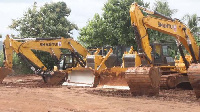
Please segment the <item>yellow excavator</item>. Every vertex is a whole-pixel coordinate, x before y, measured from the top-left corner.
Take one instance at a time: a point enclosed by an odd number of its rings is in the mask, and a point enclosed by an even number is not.
[[[29,64],[31,68],[36,74],[41,75],[46,82],[52,84],[58,84],[66,76],[67,72],[64,72],[60,70],[55,71],[49,70],[45,66],[38,58],[33,52],[32,50],[39,50],[51,53],[57,57],[57,59],[64,58],[66,59],[68,55],[68,57],[69,63],[65,62],[64,62],[62,67],[57,67],[60,69],[65,69],[74,67],[78,64],[84,68],[86,64],[84,58],[87,56],[88,52],[84,47],[77,42],[70,38],[51,38],[45,39],[41,38],[29,39],[31,38],[25,39],[12,39],[7,36],[3,43],[4,45],[3,49],[4,53],[4,67],[1,68],[0,71],[1,82],[7,75],[11,73],[13,64],[12,63],[13,51],[14,51],[24,60],[29,63]],[[62,54],[61,48],[62,49],[67,49],[71,52],[68,54]],[[93,73],[89,75],[93,76]]]
[[[165,85],[169,84],[169,85],[173,86],[182,81],[189,81],[193,88],[197,98],[200,98],[200,72],[197,70],[200,70],[199,60],[199,48],[189,28],[177,19],[172,19],[154,11],[151,11],[143,7],[138,5],[137,3],[133,3],[130,8],[131,24],[134,30],[138,47],[138,51],[135,57],[135,67],[129,67],[125,73],[125,77],[130,88],[131,93],[134,95],[140,95],[144,94],[151,95],[155,95],[159,94],[159,89],[160,75],[163,80]],[[147,30],[148,28],[170,35],[174,37],[177,43],[178,48],[182,58],[178,61],[177,60],[175,68],[172,66],[167,66],[155,65],[155,56],[151,56],[152,50],[150,46],[149,41]],[[185,56],[184,51],[183,53],[182,44],[190,54],[189,56]],[[165,71],[167,68],[171,71],[177,71],[174,73],[167,72],[165,75],[164,69]],[[142,12],[143,11],[149,15],[145,16]],[[166,60],[170,60],[167,57]],[[182,63],[182,62],[184,62],[184,67]]]
[[[4,41],[4,65],[5,66],[0,69],[0,75],[1,81],[0,79],[1,83],[5,77],[12,72],[12,63],[13,51],[14,51],[24,60],[29,64],[31,69],[37,74],[42,76],[44,80],[47,84],[55,85],[60,84],[65,80],[63,79],[67,79],[66,85],[85,86],[95,87],[98,83],[98,78],[95,79],[95,71],[96,73],[100,70],[106,68],[105,61],[109,61],[108,58],[111,54],[112,53],[112,49],[109,50],[106,56],[98,55],[98,54],[100,50],[98,48],[97,51],[92,55],[90,55],[87,50],[81,45],[77,42],[70,38],[46,38],[48,39],[41,38],[37,38],[17,39],[11,39],[8,35]],[[32,50],[36,50],[48,52],[56,57],[56,62],[58,62],[57,66],[54,67],[54,70],[51,70],[46,67],[45,66],[38,57],[34,54]],[[63,54],[62,51],[67,49],[69,51],[67,54]]]

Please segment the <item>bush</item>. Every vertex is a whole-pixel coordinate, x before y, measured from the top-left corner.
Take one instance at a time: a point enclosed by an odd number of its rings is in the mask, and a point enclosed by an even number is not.
[[[13,55],[13,68],[12,69],[14,70],[14,74],[16,75],[21,74],[28,74],[33,73],[31,70],[23,60],[19,57],[18,56],[15,52]],[[3,65],[4,55],[2,49],[0,52],[0,66],[3,67]]]
[[[0,54],[0,65],[2,68],[3,64],[3,58],[4,60],[3,55],[3,51],[1,49]]]
[[[15,73],[15,75],[22,74],[33,74],[33,72],[30,68],[24,60],[23,62],[23,58],[22,60],[15,52],[13,55],[13,69]]]

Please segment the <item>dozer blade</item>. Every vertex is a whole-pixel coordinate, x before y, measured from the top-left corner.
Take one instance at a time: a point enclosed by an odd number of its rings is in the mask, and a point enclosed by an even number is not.
[[[191,85],[194,91],[197,98],[200,98],[200,64],[191,64],[189,68],[188,69],[187,74],[188,72],[188,77]]]
[[[125,73],[125,77],[127,80],[128,85],[130,89],[131,93],[133,96],[144,95],[151,96],[158,95],[159,93],[159,88],[160,76],[159,68],[151,67],[129,67]]]
[[[12,74],[12,70],[8,68],[2,67],[0,67],[0,83],[2,83],[2,82],[7,75]]]
[[[47,76],[46,79],[45,78],[47,84],[50,85],[60,85],[65,81],[66,73],[64,72],[59,71],[55,71],[54,74],[50,75],[52,76]]]
[[[72,86],[87,87],[96,87],[96,83],[98,82],[95,82],[96,80],[94,73],[95,72],[91,69],[90,68],[76,67],[77,68],[72,68],[71,72],[68,73],[68,77],[67,82],[63,83],[63,85]]]
[[[107,88],[122,89],[129,89],[127,82],[125,78],[125,71],[128,69],[124,68],[118,67],[112,67],[114,68],[109,68],[101,71],[100,74],[100,78],[98,87],[101,88]]]

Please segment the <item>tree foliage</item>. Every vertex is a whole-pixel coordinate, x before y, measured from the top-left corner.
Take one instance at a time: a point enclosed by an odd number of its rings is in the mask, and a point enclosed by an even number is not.
[[[155,1],[153,8],[153,10],[154,10],[166,16],[171,17],[172,17],[173,14],[177,12],[177,9],[170,9],[168,2],[164,0],[159,0]]]
[[[198,39],[199,41],[199,33],[198,32],[200,31],[200,27],[198,23],[200,20],[197,15],[198,14],[193,14],[191,15],[187,14],[183,17],[183,21],[185,21],[187,25],[190,29],[197,41]]]
[[[94,18],[93,19],[89,21],[87,25],[81,29],[80,34],[80,35],[78,38],[81,42],[86,44],[86,46],[94,47],[97,46],[112,45],[110,46],[121,45],[125,45],[127,46],[134,45],[135,41],[134,38],[134,34],[131,26],[130,19],[129,11],[131,3],[136,2],[140,5],[146,7],[150,5],[147,3],[145,3],[141,0],[108,0],[108,2],[104,5],[103,12],[102,16],[98,15],[100,14],[95,14]]]
[[[13,56],[13,68],[11,68],[15,71],[15,75],[20,74],[27,74],[32,73],[31,69],[29,68],[25,62],[20,59],[16,53],[14,53]],[[3,50],[0,50],[0,67],[4,66],[3,65],[4,55],[3,54]]]
[[[82,36],[78,37],[78,38],[82,44],[86,44],[84,45],[88,47],[94,46],[92,47],[98,46],[102,46],[107,42],[102,40],[106,39],[105,38],[105,35],[107,35],[107,29],[105,28],[106,24],[104,21],[105,20],[101,17],[100,16],[99,14],[95,14],[93,19],[89,21],[87,26],[82,28],[80,34]]]
[[[21,37],[28,38],[34,38],[38,37],[42,38],[59,37],[63,37],[68,38],[72,32],[72,30],[77,29],[76,25],[67,20],[67,18],[70,14],[71,11],[67,6],[65,2],[50,3],[46,3],[45,5],[41,7],[37,7],[37,3],[35,2],[33,6],[27,10],[21,18],[17,19],[13,19],[12,23],[9,27],[19,32]],[[17,74],[20,73],[31,73],[30,69],[24,61],[19,57],[15,54],[14,53],[13,62],[13,68]],[[53,60],[49,53],[40,51],[33,51],[35,54],[43,63],[47,68],[52,69],[54,64]]]
[[[22,74],[28,74],[33,73],[33,72],[25,61],[24,61],[15,53],[13,53],[13,68],[15,75]]]
[[[124,45],[129,46],[131,45],[136,46],[135,43],[135,38],[134,33],[131,26],[130,19],[129,11],[131,3],[136,2],[141,6],[149,8],[149,3],[145,3],[141,0],[134,0],[136,1],[128,0],[108,0],[108,2],[104,5],[102,17],[98,14],[95,15],[93,19],[89,21],[87,25],[83,28],[81,30],[80,35],[81,36],[77,38],[82,42],[86,44],[86,46],[92,46],[90,47],[108,45],[114,46],[117,45]],[[164,34],[160,32],[154,30],[148,29],[148,33],[151,43],[157,41],[157,42],[166,41],[171,43],[172,48],[171,52],[174,57],[177,51],[173,50],[176,46],[174,37],[171,36],[167,34]],[[171,17],[178,10],[174,9],[170,9],[168,2],[159,0],[154,3],[154,5],[153,10],[154,10],[166,16]]]
[[[0,50],[0,67],[4,66],[3,65],[3,61],[4,59],[3,55],[4,57],[3,52],[4,51]]]
[[[36,1],[31,9],[30,7],[27,12],[24,13],[23,17],[22,17],[18,19],[13,19],[13,21],[11,25],[9,27],[14,30],[19,31],[21,37],[28,38],[43,37],[41,38],[52,37],[60,37],[58,36],[66,37],[70,37],[70,34],[73,29],[77,29],[77,26],[66,19],[70,14],[71,11],[67,6],[65,2],[50,3],[50,4],[47,3],[43,6],[38,9]]]

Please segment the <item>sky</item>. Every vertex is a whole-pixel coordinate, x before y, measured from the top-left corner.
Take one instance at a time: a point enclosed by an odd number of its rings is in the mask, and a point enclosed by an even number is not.
[[[17,34],[19,33],[15,31],[8,28],[8,26],[12,24],[12,19],[16,19],[22,17],[24,13],[25,12],[26,12],[28,8],[32,7],[34,2],[37,2],[37,5],[40,6],[44,5],[46,3],[56,2],[61,1],[59,0],[0,0],[0,16],[1,14],[0,23],[0,35],[1,33],[3,37],[8,34]],[[67,19],[76,24],[79,28],[79,29],[83,27],[87,24],[88,21],[92,19],[95,13],[103,14],[102,13],[102,9],[107,0],[61,0],[62,1],[66,2],[67,6],[71,9],[71,13],[69,17]],[[164,0],[168,2],[171,9],[177,9],[178,11],[177,13],[173,15],[173,18],[177,18],[180,19],[186,14],[194,14],[196,13],[199,17],[200,15],[200,0]],[[152,7],[155,1],[156,0],[144,0],[144,2],[150,2],[150,5],[152,9]],[[74,31],[73,34],[74,39],[76,39],[78,35],[78,31]],[[0,39],[0,40],[4,40],[2,39]]]

